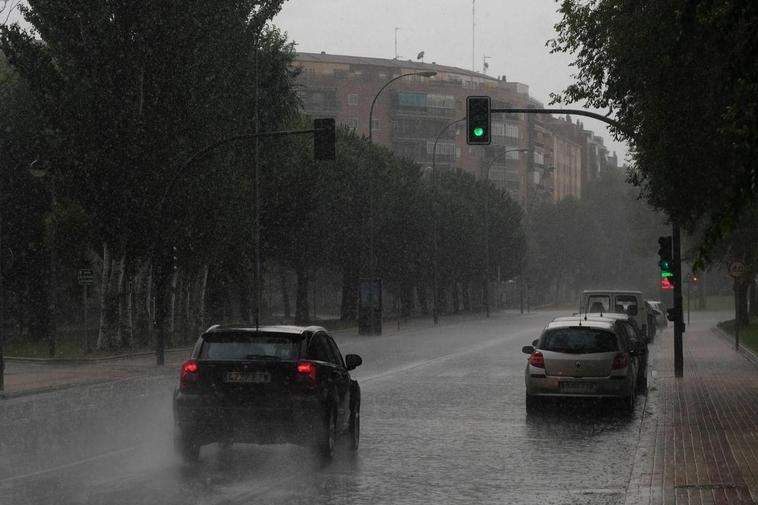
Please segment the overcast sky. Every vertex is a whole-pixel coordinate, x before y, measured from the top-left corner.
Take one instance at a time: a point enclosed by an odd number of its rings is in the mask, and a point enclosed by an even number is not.
[[[397,33],[397,54],[403,59],[415,59],[420,50],[425,52],[424,61],[472,69],[472,0],[288,0],[274,22],[296,42],[298,51],[390,58],[395,56],[394,40],[396,27],[401,28]],[[550,92],[559,92],[571,82],[570,56],[550,53],[545,43],[555,35],[554,26],[559,19],[556,0],[475,0],[476,13],[475,64],[477,72],[482,70],[482,56],[488,56],[489,75],[505,75],[509,81],[518,81],[530,86],[530,95],[548,105]],[[627,151],[626,144],[613,142],[604,124],[588,118],[581,118],[586,127],[601,135],[611,151],[617,151],[622,162]]]

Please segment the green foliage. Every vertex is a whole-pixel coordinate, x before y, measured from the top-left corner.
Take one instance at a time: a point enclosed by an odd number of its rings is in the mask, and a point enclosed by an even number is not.
[[[668,2],[625,0],[562,0],[560,8],[562,19],[557,25],[558,37],[551,42],[552,50],[575,54],[576,81],[554,100],[567,102],[584,101],[590,106],[610,110],[624,127],[617,135],[631,141],[635,165],[629,177],[651,204],[690,231],[703,226],[697,264],[703,266],[717,241],[735,227],[740,216],[755,199],[758,182],[758,145],[755,141],[758,131],[758,63],[755,57],[758,47],[758,3],[738,0],[712,1],[673,0]]]

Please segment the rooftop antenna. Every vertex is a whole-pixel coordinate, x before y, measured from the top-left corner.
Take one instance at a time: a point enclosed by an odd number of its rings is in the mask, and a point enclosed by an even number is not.
[[[483,56],[482,59],[483,62],[482,71],[485,74],[487,74],[489,67],[487,60],[491,58],[490,56]]]
[[[400,29],[399,27],[395,27],[394,30],[394,59],[397,60],[399,59],[397,41],[397,36],[398,32]]]
[[[472,72],[476,72],[475,65],[475,32],[476,28],[475,17],[475,0],[472,0]]]

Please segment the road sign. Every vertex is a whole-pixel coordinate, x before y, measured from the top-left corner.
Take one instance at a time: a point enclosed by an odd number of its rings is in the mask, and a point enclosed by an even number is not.
[[[94,275],[93,270],[89,269],[79,269],[78,274],[78,284],[83,286],[92,285],[94,281]]]
[[[740,261],[733,261],[729,266],[729,272],[728,272],[731,277],[736,278],[741,277],[745,272],[746,267],[744,263]]]

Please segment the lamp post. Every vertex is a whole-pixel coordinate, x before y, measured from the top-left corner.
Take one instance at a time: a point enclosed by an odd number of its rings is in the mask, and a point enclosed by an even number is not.
[[[484,295],[485,299],[484,303],[485,307],[486,317],[490,317],[489,292],[489,281],[490,277],[489,272],[490,259],[489,252],[489,212],[488,191],[485,189],[484,202],[484,244],[485,254],[484,285]],[[488,161],[482,168],[482,177],[485,181],[485,184],[489,182],[489,170],[494,163],[509,153],[518,152],[528,152],[529,148],[517,148],[513,149],[505,149]]]
[[[438,221],[439,217],[438,206],[438,185],[436,167],[436,148],[439,140],[442,135],[449,127],[466,120],[466,116],[453,121],[445,125],[436,136],[433,146],[432,161],[433,206],[433,300],[433,316],[434,324],[437,325],[439,320],[438,295]]]
[[[49,326],[49,353],[51,357],[55,356],[56,350],[56,312],[57,308],[56,297],[56,276],[57,250],[54,237],[50,242],[49,275],[49,315],[50,319]],[[54,211],[57,205],[57,195],[55,185],[54,174],[46,168],[40,168],[35,166],[40,160],[35,160],[29,165],[28,170],[31,175],[36,178],[49,178],[49,188],[51,196],[51,207]]]
[[[374,177],[373,168],[369,180],[369,274],[372,292],[376,274],[376,263],[374,241]],[[373,143],[373,113],[376,102],[382,91],[395,81],[404,77],[416,75],[423,77],[432,77],[436,75],[437,71],[420,71],[405,73],[397,76],[387,81],[378,91],[373,98],[370,106],[369,117],[369,143]],[[370,325],[371,329],[370,334],[381,334],[381,326],[376,328],[374,322],[374,312],[375,308],[373,304],[370,311],[371,317]],[[381,312],[378,317],[381,318]]]

